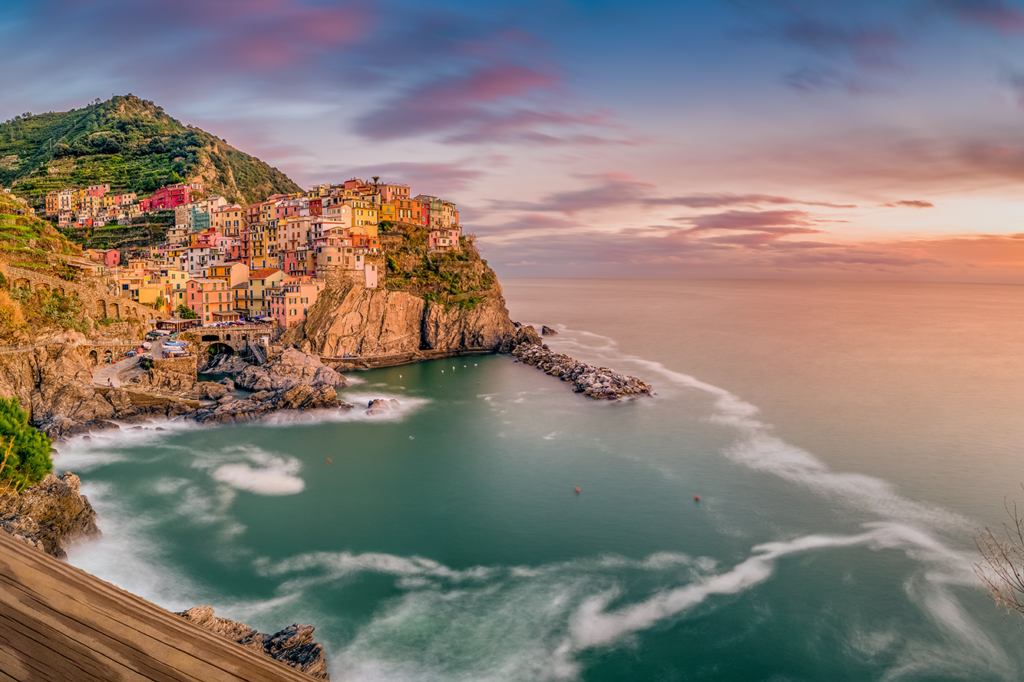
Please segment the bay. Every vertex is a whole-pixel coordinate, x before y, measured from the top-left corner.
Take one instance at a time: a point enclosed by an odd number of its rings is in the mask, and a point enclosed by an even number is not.
[[[953,284],[607,279],[603,280],[510,280],[503,284],[513,319],[560,329],[545,341],[561,353],[638,376],[656,386],[655,398],[606,405],[573,394],[568,385],[504,356],[461,358],[360,373],[343,397],[360,406],[377,397],[396,398],[403,407],[390,417],[323,413],[276,418],[269,423],[207,428],[172,423],[79,439],[60,447],[56,468],[76,470],[99,513],[103,539],[70,550],[70,562],[173,610],[209,603],[219,612],[270,633],[295,621],[314,623],[337,680],[750,680],[1019,680],[1023,659],[1017,622],[999,613],[973,577],[975,531],[1003,521],[1003,499],[1021,494],[1024,379],[1021,287]]]

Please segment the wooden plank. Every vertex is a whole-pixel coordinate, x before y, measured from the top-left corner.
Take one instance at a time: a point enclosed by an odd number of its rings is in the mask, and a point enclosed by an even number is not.
[[[0,602],[0,628],[9,639],[15,633],[34,642],[36,648],[50,649],[56,655],[72,661],[77,661],[81,678],[85,680],[87,675],[92,675],[87,679],[126,679],[131,670],[118,662],[106,657],[99,659],[93,651],[75,641],[71,641],[61,637],[59,632],[51,628],[41,621],[35,620],[23,613],[15,611],[6,604]],[[33,645],[24,646],[24,651],[28,651]]]
[[[45,670],[45,666],[33,667],[38,665],[31,661],[17,655],[11,650],[6,650],[0,647],[0,669],[13,676],[13,679],[23,682],[31,682],[38,680],[49,679],[49,673]]]
[[[186,627],[169,642],[167,629],[178,629],[187,621],[162,609],[155,613],[142,613],[132,601],[136,600],[150,610],[153,605],[100,581],[86,586],[87,600],[80,600],[62,592],[69,583],[62,581],[46,604],[35,604],[45,612],[51,606],[57,609],[49,614],[67,628],[65,634],[84,626],[92,633],[87,644],[108,653],[116,652],[131,661],[132,665],[153,679],[165,682],[176,679],[175,673],[213,682],[236,679],[233,673],[251,674],[250,662],[246,660],[237,661],[229,654],[225,660],[227,672],[221,660],[209,661],[195,653],[202,650],[207,642],[205,637],[213,634],[200,628],[198,634],[203,637],[193,641],[194,632]],[[145,660],[158,653],[158,658],[175,669],[153,668]],[[112,599],[110,592],[114,590],[120,594],[133,598],[129,600]],[[80,622],[66,625],[60,619],[68,615]],[[120,631],[115,642],[108,641],[107,632]],[[141,659],[135,656],[135,651],[146,651],[147,655]],[[156,627],[152,620],[161,619],[163,627]],[[0,574],[0,583],[10,579]],[[221,642],[228,642],[223,638],[213,635]]]
[[[84,622],[76,617],[75,613],[84,610],[81,606],[70,607],[62,600],[52,600],[48,603],[38,598],[16,583],[10,583],[8,577],[0,575],[0,585],[4,586],[5,610],[20,611],[50,627],[59,641],[66,646],[78,645],[90,651],[94,657],[102,657],[156,682],[173,682],[182,678],[179,671],[140,651],[126,638],[120,635],[112,636],[108,632],[117,633],[117,627],[109,622],[101,623],[99,628],[86,617]]]
[[[84,651],[72,652],[60,642],[42,638],[23,623],[14,622],[0,617],[0,627],[4,632],[4,647],[16,653],[22,660],[43,663],[48,668],[59,672],[64,678],[84,682],[105,682],[105,678],[96,674],[99,670],[95,659]],[[107,680],[122,680],[127,678],[117,674],[106,677]]]
[[[154,680],[158,682],[225,682],[258,681],[309,682],[309,676],[206,630],[170,612],[0,533],[0,670],[8,679]],[[22,660],[18,649],[31,656],[31,660]]]

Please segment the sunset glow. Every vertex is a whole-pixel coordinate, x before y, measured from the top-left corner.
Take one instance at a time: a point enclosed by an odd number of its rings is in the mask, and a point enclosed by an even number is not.
[[[609,2],[513,3],[294,2],[281,0],[158,3],[129,0],[8,2],[0,33],[9,54],[0,118],[82,106],[91,100],[130,92],[280,168],[302,186],[376,175],[457,201],[467,233],[474,231],[496,272],[506,276],[860,278],[1024,283],[1024,230],[1019,209],[1024,167],[1024,9],[1003,0],[915,0],[904,2],[653,2],[631,7]],[[79,57],[83,27],[91,30],[88,58]]]

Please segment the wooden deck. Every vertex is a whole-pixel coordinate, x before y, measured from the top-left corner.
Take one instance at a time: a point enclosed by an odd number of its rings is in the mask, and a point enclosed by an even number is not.
[[[162,682],[231,682],[271,680],[289,682],[311,682],[309,676],[201,628],[168,611],[67,564],[0,532],[0,682],[19,681],[90,682],[116,680],[154,680]]]

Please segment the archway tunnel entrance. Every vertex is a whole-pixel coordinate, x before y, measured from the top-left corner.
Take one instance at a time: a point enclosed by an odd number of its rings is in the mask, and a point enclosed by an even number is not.
[[[224,343],[217,342],[211,344],[209,347],[209,352],[211,355],[222,354],[230,356],[234,356],[235,352],[233,347]]]

